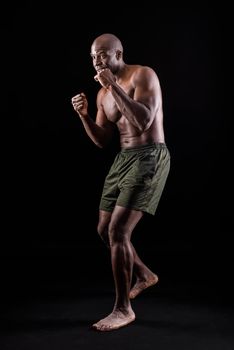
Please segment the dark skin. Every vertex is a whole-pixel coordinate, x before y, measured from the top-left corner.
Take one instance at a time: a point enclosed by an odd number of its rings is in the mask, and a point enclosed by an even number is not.
[[[104,34],[95,39],[91,48],[91,55],[96,73],[95,80],[101,84],[97,97],[97,113],[95,121],[88,115],[88,102],[84,92],[72,97],[72,103],[82,122],[87,134],[98,147],[105,147],[112,138],[115,126],[119,130],[121,148],[127,148],[153,143],[164,143],[163,115],[161,89],[157,75],[151,68],[139,65],[127,65],[123,60],[123,50],[121,42],[114,36],[110,34]],[[94,324],[93,328],[100,331],[108,331],[120,328],[135,320],[135,314],[132,309],[130,301],[146,288],[157,283],[158,278],[139,258],[131,242],[131,236],[134,229],[143,216],[143,212],[115,205],[113,212],[100,211],[99,215],[98,232],[110,249],[112,266],[116,293],[116,298],[113,310],[107,317]],[[132,277],[133,271],[136,277],[136,282],[131,290]]]

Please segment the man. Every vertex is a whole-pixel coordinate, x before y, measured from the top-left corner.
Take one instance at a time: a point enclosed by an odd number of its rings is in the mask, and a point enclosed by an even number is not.
[[[84,93],[80,93],[72,98],[72,104],[82,122],[87,134],[96,145],[101,148],[107,145],[111,138],[115,127],[119,130],[121,150],[117,155],[105,180],[100,206],[98,229],[98,233],[110,248],[112,267],[115,285],[116,297],[113,311],[105,318],[94,324],[93,328],[100,331],[108,331],[120,328],[135,320],[135,314],[132,309],[130,301],[146,288],[157,283],[158,278],[139,258],[131,242],[131,235],[136,225],[146,212],[154,215],[167,178],[170,166],[170,156],[164,140],[162,97],[160,84],[156,73],[149,67],[138,65],[127,65],[123,59],[123,48],[121,42],[114,34],[103,34],[96,38],[91,47],[91,55],[94,67],[97,73],[94,79],[102,85],[97,95],[97,113],[95,122],[88,114],[88,102]],[[132,272],[136,277],[136,282],[131,290]]]

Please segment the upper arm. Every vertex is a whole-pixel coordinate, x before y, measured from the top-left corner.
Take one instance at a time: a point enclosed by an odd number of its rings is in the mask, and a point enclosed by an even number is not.
[[[133,77],[134,94],[133,99],[138,102],[144,104],[152,113],[153,115],[156,110],[157,110],[161,97],[160,87],[158,78],[155,72],[151,68],[147,67],[141,67],[136,70],[136,71]]]
[[[105,130],[108,136],[111,136],[113,132],[114,126],[114,124],[108,120],[103,108],[102,101],[103,95],[105,94],[105,90],[102,88],[101,88],[98,93],[97,98],[97,109],[96,120],[96,124]]]

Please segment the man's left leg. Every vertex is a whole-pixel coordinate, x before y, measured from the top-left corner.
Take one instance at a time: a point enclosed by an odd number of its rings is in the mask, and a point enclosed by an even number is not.
[[[112,313],[105,318],[94,324],[93,328],[100,331],[108,331],[120,328],[135,320],[135,315],[131,307],[129,295],[132,278],[132,273],[134,261],[134,254],[130,240],[132,232],[136,225],[143,216],[142,212],[118,206],[116,206],[111,216],[111,220],[109,226],[109,236],[111,255],[112,268],[115,285],[116,297],[114,307]]]

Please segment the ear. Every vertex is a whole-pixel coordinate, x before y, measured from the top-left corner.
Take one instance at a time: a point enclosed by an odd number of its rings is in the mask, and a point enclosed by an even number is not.
[[[116,51],[116,56],[117,60],[121,59],[122,55],[122,52],[119,50]]]

